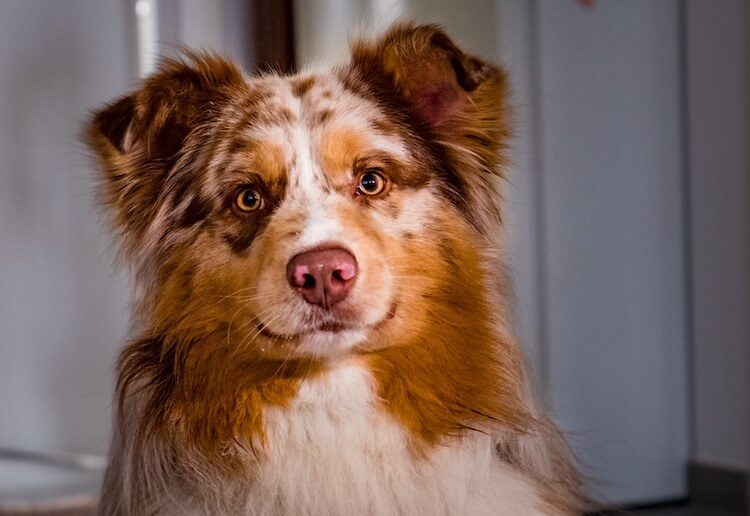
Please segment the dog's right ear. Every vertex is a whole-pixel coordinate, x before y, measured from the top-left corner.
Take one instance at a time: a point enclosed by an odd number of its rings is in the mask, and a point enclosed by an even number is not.
[[[114,210],[115,222],[119,229],[134,236],[141,235],[158,208],[158,199],[167,175],[185,147],[189,135],[199,126],[212,118],[230,101],[234,92],[244,87],[245,80],[241,71],[232,63],[217,56],[201,54],[187,54],[184,59],[171,59],[163,61],[158,71],[143,82],[139,89],[96,112],[86,128],[85,139],[100,159],[103,171],[104,202]]]

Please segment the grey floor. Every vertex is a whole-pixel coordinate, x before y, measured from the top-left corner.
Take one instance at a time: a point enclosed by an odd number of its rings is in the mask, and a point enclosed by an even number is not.
[[[58,516],[93,515],[101,475],[101,471],[76,468],[0,457],[0,515],[32,514],[36,515],[51,514]]]

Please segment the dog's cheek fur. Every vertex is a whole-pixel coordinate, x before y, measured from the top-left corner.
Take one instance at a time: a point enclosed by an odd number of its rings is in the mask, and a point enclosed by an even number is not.
[[[314,378],[321,366],[313,360],[286,361],[267,356],[260,348],[272,344],[256,331],[256,315],[247,301],[256,295],[256,281],[264,265],[259,246],[253,245],[242,256],[231,251],[221,236],[208,229],[200,233],[189,244],[172,250],[179,258],[160,281],[159,293],[151,309],[151,332],[132,343],[123,352],[120,360],[118,390],[122,408],[140,390],[151,393],[138,409],[141,423],[135,438],[140,447],[150,442],[161,442],[177,462],[184,464],[199,460],[202,472],[212,471],[217,478],[245,474],[246,459],[237,458],[238,451],[254,457],[262,453],[265,445],[264,412],[274,406],[285,407],[295,397],[301,378]]]
[[[368,365],[375,375],[383,407],[410,430],[415,448],[421,450],[444,441],[447,436],[458,437],[469,429],[482,430],[491,421],[517,429],[527,428],[532,421],[523,401],[522,357],[514,341],[499,337],[493,323],[492,305],[483,281],[484,263],[476,244],[475,231],[466,224],[456,210],[450,206],[432,214],[432,218],[417,235],[402,245],[399,253],[400,275],[406,280],[396,287],[400,307],[394,321],[374,339],[398,344],[377,350],[368,355]]]

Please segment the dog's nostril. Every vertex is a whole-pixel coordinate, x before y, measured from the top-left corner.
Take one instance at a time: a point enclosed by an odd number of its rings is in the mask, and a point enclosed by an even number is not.
[[[304,277],[303,284],[300,286],[303,288],[314,288],[316,284],[315,277],[311,274],[304,274],[303,279]]]
[[[357,272],[357,263],[355,257],[345,249],[339,248],[326,248],[301,253],[293,257],[287,265],[287,278],[290,285],[309,303],[317,305],[327,309],[346,298],[356,278]]]

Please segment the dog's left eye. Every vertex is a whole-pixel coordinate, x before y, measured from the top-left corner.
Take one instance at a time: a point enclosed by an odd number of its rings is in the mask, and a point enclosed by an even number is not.
[[[372,196],[380,194],[385,190],[386,184],[386,180],[380,172],[375,170],[367,170],[360,176],[357,188],[357,193]]]

